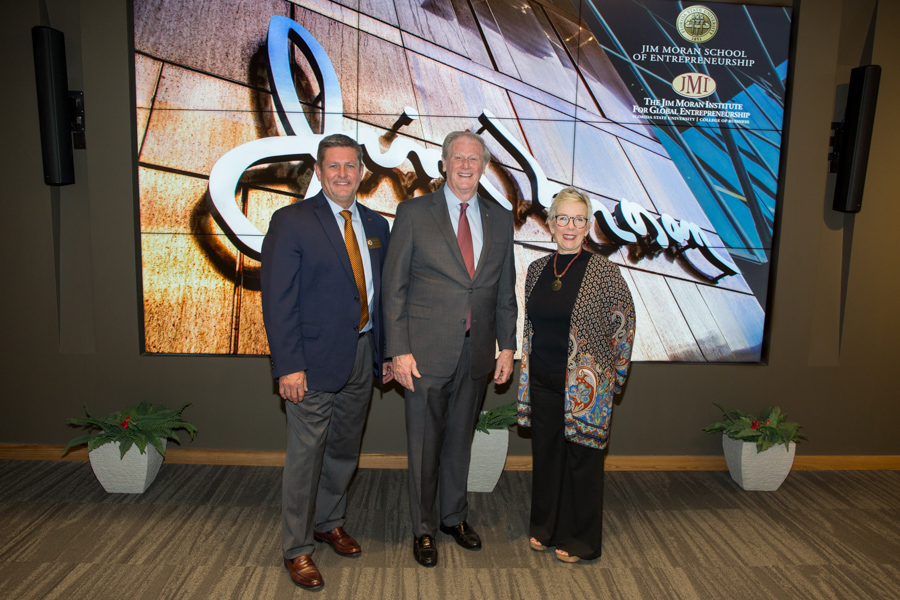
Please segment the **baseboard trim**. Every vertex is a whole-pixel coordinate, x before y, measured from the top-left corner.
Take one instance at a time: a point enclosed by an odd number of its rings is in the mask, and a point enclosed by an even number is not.
[[[613,455],[606,458],[605,465],[607,471],[706,471],[727,469],[723,456],[621,456]],[[165,462],[175,464],[198,464],[256,466],[283,466],[285,453],[277,451],[254,451],[169,448],[166,453]],[[900,470],[900,456],[879,455],[849,456],[824,455],[814,456],[797,455],[793,466],[793,470]],[[63,446],[46,445],[0,444],[0,460],[43,460],[88,461],[88,452],[84,447],[73,450],[63,455]],[[406,454],[382,454],[368,453],[360,456],[360,468],[403,469],[407,467]],[[529,456],[508,456],[505,470],[522,471],[531,470],[533,459]]]

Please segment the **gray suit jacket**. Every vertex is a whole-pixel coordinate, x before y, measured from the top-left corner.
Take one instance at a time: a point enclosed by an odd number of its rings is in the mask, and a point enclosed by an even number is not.
[[[471,375],[476,378],[489,373],[495,366],[495,343],[502,349],[515,349],[517,309],[513,244],[513,218],[511,213],[495,203],[479,198],[484,237],[482,250],[473,279],[469,277],[451,223],[443,188],[435,192],[402,202],[398,207],[383,271],[382,283],[386,338],[386,357],[412,353],[420,373],[438,377],[450,376],[457,366],[465,336],[466,318],[470,306],[472,319],[470,335]]]

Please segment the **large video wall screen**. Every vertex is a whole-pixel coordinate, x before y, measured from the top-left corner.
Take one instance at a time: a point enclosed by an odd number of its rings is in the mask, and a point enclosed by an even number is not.
[[[640,361],[753,362],[762,361],[768,274],[777,197],[791,12],[788,8],[641,0],[133,0],[144,351],[161,354],[267,355],[260,301],[259,250],[273,211],[319,191],[312,167],[319,138],[342,131],[363,144],[367,171],[357,199],[392,220],[398,203],[440,186],[440,142],[452,130],[481,132],[493,156],[479,193],[514,212],[519,298],[528,264],[553,249],[545,212],[557,190],[571,184],[590,195],[595,211],[587,248],[619,264],[635,298],[638,325],[633,358]]]

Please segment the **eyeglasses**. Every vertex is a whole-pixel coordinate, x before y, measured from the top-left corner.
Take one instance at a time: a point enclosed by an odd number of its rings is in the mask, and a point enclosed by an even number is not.
[[[571,219],[576,229],[582,229],[585,227],[588,220],[585,216],[580,216],[571,217],[567,215],[556,215],[555,218],[557,226],[563,227],[567,226]]]

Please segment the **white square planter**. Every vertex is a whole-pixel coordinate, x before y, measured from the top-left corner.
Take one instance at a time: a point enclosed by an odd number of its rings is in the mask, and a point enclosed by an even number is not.
[[[118,443],[107,443],[89,452],[89,458],[94,474],[108,493],[143,493],[156,478],[164,457],[151,445],[147,445],[143,454],[134,444],[120,460],[120,448]],[[165,450],[167,440],[162,438],[162,445]]]
[[[478,492],[491,492],[499,480],[506,462],[509,440],[509,429],[492,429],[489,434],[476,431],[473,439],[467,486],[467,491]]]
[[[787,452],[781,443],[761,453],[757,452],[756,443],[739,440],[734,440],[723,433],[723,450],[731,477],[742,489],[754,491],[775,491],[785,480],[791,469],[797,445],[790,441]]]

